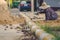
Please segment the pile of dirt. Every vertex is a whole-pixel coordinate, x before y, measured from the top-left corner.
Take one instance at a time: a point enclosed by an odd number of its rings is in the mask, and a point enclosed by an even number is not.
[[[40,24],[41,25],[51,27],[60,27],[60,20],[50,20],[46,21],[34,21]]]
[[[0,24],[15,24],[20,23],[24,23],[24,19],[25,18],[21,17],[12,16],[8,9],[7,2],[3,0],[0,0]]]

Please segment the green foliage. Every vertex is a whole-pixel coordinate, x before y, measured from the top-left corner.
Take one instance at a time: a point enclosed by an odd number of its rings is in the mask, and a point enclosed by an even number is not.
[[[60,40],[60,34],[57,33],[57,31],[60,31],[60,26],[58,27],[59,26],[55,27],[50,27],[46,25],[40,25],[37,21],[36,23],[40,28],[44,30],[48,33],[54,35],[56,38],[53,40]]]

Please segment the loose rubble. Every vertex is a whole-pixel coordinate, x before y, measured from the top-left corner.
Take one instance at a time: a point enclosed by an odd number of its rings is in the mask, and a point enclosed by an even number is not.
[[[22,28],[22,32],[24,33],[24,37],[20,38],[23,40],[38,40],[38,39],[34,33],[32,33],[29,27],[30,26],[26,26]]]

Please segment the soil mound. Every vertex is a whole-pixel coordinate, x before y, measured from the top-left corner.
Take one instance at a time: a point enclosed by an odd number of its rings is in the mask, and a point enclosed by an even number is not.
[[[20,23],[24,23],[24,19],[25,18],[21,17],[12,16],[8,9],[7,2],[3,0],[0,0],[0,24],[15,24]]]

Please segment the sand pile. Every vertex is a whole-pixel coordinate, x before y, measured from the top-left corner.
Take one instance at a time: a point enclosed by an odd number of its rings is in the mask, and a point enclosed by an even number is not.
[[[11,14],[8,10],[7,4],[6,1],[2,0],[0,0],[0,24],[15,24],[20,23],[24,23],[24,18],[22,17],[11,16]]]

